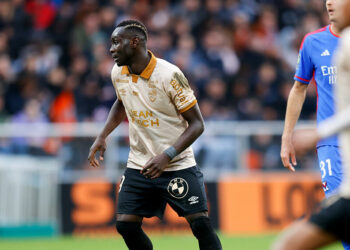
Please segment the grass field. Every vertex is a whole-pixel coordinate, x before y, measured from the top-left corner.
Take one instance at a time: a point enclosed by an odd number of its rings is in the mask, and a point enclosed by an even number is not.
[[[14,239],[8,240],[0,239],[0,249],[3,250],[101,250],[128,250],[120,237],[110,238],[100,238],[66,237],[47,239]],[[220,235],[224,250],[238,249],[241,250],[261,250],[268,249],[276,237],[276,235],[252,236],[233,237],[231,236]],[[156,235],[150,235],[154,246],[154,250],[193,250],[198,248],[196,240],[190,235]],[[323,249],[327,250],[339,250],[343,249],[340,244],[336,244]]]

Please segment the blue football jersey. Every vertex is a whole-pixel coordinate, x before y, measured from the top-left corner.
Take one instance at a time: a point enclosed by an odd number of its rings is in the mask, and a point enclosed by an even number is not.
[[[300,48],[295,77],[293,79],[305,84],[309,84],[310,80],[314,78],[316,84],[317,98],[317,124],[318,124],[327,118],[333,115],[335,110],[334,103],[333,86],[336,82],[336,67],[333,63],[332,58],[334,54],[340,37],[336,35],[332,32],[330,24],[325,27],[310,33],[305,36]],[[336,136],[335,136],[322,140],[318,144],[318,146],[329,145],[338,146],[338,141]]]

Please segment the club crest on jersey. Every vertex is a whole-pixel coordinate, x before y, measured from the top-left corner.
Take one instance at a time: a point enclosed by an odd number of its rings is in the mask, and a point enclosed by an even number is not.
[[[188,183],[182,178],[178,177],[173,179],[169,182],[167,189],[170,195],[175,198],[180,199],[184,198],[187,195],[189,187],[188,188]]]
[[[152,90],[148,92],[148,96],[151,102],[154,102],[155,101],[157,96],[157,92],[156,89],[152,89]]]

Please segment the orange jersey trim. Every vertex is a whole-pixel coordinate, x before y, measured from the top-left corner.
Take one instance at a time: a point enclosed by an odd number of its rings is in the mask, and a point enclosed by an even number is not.
[[[197,102],[197,100],[194,100],[193,102],[186,107],[180,110],[179,112],[182,113],[188,110],[194,106]]]

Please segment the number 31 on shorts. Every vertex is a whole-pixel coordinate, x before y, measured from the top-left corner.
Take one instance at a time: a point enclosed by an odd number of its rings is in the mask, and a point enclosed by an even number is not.
[[[320,168],[322,176],[322,179],[326,177],[328,171],[328,176],[332,176],[332,171],[331,160],[329,159],[324,160],[326,161],[320,161]]]

